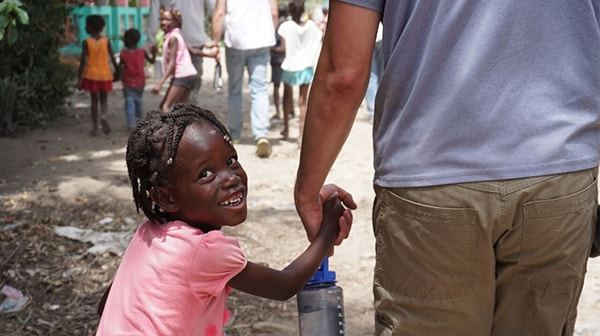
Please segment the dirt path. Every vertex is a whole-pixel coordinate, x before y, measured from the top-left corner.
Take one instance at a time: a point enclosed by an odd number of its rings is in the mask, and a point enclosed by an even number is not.
[[[97,321],[94,306],[118,264],[119,257],[110,253],[93,254],[86,251],[91,245],[57,236],[53,231],[54,226],[71,226],[105,232],[131,232],[143,218],[134,212],[124,159],[126,136],[122,94],[118,83],[109,97],[113,133],[106,137],[89,137],[89,99],[87,95],[72,96],[67,118],[43,130],[36,130],[15,138],[0,138],[0,229],[0,286],[7,285],[20,290],[31,299],[28,305],[18,313],[0,314],[1,334],[10,335],[92,335]],[[258,159],[254,154],[255,148],[246,123],[241,144],[237,145],[241,162],[249,174],[249,214],[247,222],[226,232],[237,237],[250,260],[278,268],[284,267],[307,246],[305,235],[294,208],[292,192],[299,151],[296,144],[297,122],[297,117],[291,123],[291,141],[279,140],[280,124],[275,123],[270,131],[274,154],[267,160]],[[331,172],[329,180],[350,190],[359,204],[351,236],[336,252],[329,265],[337,273],[339,284],[344,290],[347,336],[372,335],[373,317],[371,286],[374,251],[370,219],[373,194],[370,181],[372,176],[371,125],[358,117],[349,140]],[[228,335],[297,335],[297,316],[295,298],[285,302],[269,301],[234,292],[229,302],[235,318],[228,330]],[[576,335],[600,335],[600,323],[597,317],[600,306],[600,258],[590,262],[587,282],[581,301]],[[205,62],[204,84],[198,104],[224,116],[225,91],[215,91],[210,86],[213,62],[209,60]],[[151,95],[148,89],[144,95],[145,110],[158,106],[159,97]],[[245,101],[246,112],[250,103]]]

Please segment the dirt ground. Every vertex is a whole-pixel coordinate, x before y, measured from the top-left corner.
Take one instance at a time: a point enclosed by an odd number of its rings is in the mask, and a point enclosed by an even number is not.
[[[58,235],[55,227],[71,227],[112,234],[125,240],[143,219],[135,210],[127,177],[124,156],[127,136],[120,83],[116,83],[114,92],[109,95],[110,113],[109,118],[113,131],[109,136],[90,137],[89,99],[88,95],[72,95],[67,116],[43,130],[35,130],[14,138],[0,138],[0,285],[14,288],[30,299],[18,312],[0,313],[0,335],[94,335],[98,320],[97,303],[115,271],[120,258],[118,253],[89,250],[96,245]],[[254,154],[255,147],[246,122],[241,144],[237,145],[240,160],[249,175],[248,220],[238,227],[225,229],[226,233],[237,237],[249,260],[281,269],[306,248],[308,241],[294,208],[292,191],[299,153],[295,140],[297,136],[297,117],[291,121],[290,140],[280,140],[281,123],[273,122],[270,136],[274,151],[269,159],[258,159]],[[374,257],[374,242],[371,229],[372,175],[371,125],[365,121],[361,110],[349,139],[331,173],[329,181],[343,186],[353,194],[360,208],[354,213],[354,226],[350,236],[330,260],[330,267],[337,272],[338,285],[344,289],[346,334],[352,336],[373,335],[373,315],[371,286]],[[296,298],[283,302],[266,300],[233,291],[228,304],[235,316],[226,329],[227,335],[298,335]],[[580,304],[576,335],[600,335],[600,259],[590,261],[587,281]],[[204,81],[198,104],[213,111],[222,118],[225,112],[226,92],[214,90],[211,85],[214,62],[206,59]],[[149,89],[155,80],[149,79],[144,97],[145,110],[155,109],[161,97],[151,95]],[[250,103],[246,99],[245,106],[246,115]],[[0,294],[0,304],[5,296]]]

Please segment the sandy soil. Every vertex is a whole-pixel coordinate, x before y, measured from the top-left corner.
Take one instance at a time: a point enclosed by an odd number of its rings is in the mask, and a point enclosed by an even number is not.
[[[71,96],[68,116],[44,130],[35,130],[15,138],[0,138],[0,235],[0,286],[7,285],[20,290],[31,298],[29,304],[19,312],[0,315],[1,334],[9,335],[92,335],[97,321],[95,305],[116,268],[119,258],[113,253],[91,254],[86,251],[89,244],[56,236],[52,230],[54,226],[74,226],[101,231],[131,232],[142,219],[135,211],[127,178],[124,157],[127,136],[120,83],[109,97],[112,132],[109,136],[90,137],[89,100],[87,95]],[[296,117],[291,122],[290,140],[280,140],[281,123],[274,122],[270,134],[273,152],[269,159],[259,159],[254,154],[255,147],[246,122],[241,144],[237,145],[240,159],[249,176],[249,215],[246,223],[225,231],[237,237],[249,259],[281,269],[306,248],[307,241],[294,207],[292,192],[299,151],[295,141],[298,133]],[[359,205],[351,235],[330,260],[330,267],[337,272],[338,284],[344,289],[346,335],[372,335],[373,317],[371,290],[372,270],[374,262],[374,241],[370,224],[373,193],[370,182],[372,175],[371,125],[364,120],[364,111],[360,111],[349,139],[331,172],[329,182],[337,183],[352,192]],[[294,335],[298,333],[295,298],[282,302],[264,300],[234,291],[230,300],[230,307],[234,312],[234,319],[228,328],[227,335]],[[600,259],[590,260],[586,285],[581,299],[576,335],[600,335]],[[225,114],[226,92],[214,90],[211,85],[214,61],[205,60],[204,84],[198,104],[213,111],[222,118]],[[160,97],[151,95],[149,89],[154,81],[150,78],[144,98],[145,110],[157,108]],[[246,114],[250,104],[247,99],[244,103]]]

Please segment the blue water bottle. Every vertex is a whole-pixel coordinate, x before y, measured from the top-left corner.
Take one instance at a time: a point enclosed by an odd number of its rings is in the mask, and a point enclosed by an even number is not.
[[[336,273],[328,270],[328,258],[326,257],[317,272],[302,290],[297,295],[297,300],[299,320],[299,326],[300,336],[326,336],[345,335],[344,320],[343,295],[342,288],[336,285]]]

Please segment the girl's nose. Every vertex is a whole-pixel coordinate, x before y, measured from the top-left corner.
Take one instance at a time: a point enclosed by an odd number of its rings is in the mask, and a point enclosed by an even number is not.
[[[224,178],[222,182],[222,186],[225,188],[227,188],[235,186],[239,184],[241,180],[241,177],[236,174],[232,173],[228,175],[228,176]]]

